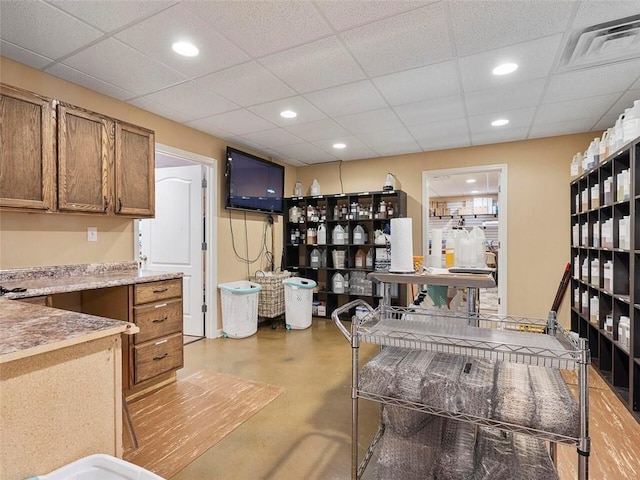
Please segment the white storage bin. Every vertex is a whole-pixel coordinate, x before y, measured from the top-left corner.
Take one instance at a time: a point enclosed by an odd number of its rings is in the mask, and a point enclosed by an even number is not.
[[[260,284],[248,281],[237,281],[221,284],[219,284],[221,295],[223,334],[226,337],[237,338],[242,338],[250,336],[257,332],[258,318],[258,309],[259,293],[262,288]]]
[[[104,454],[94,454],[78,460],[47,474],[31,478],[30,480],[164,480],[163,478],[143,468],[112,456]]]
[[[313,290],[317,285],[315,281],[308,279],[297,277],[292,277],[283,281],[285,293],[285,320],[287,329],[304,329],[311,326],[312,320],[313,294]]]

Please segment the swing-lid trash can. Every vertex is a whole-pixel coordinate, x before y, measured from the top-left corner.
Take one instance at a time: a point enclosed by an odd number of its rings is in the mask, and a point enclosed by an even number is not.
[[[285,293],[285,320],[287,328],[298,329],[305,329],[312,325],[312,316],[313,290],[317,284],[314,280],[298,277],[291,277],[283,281]]]
[[[262,288],[260,284],[249,281],[237,281],[217,285],[221,292],[222,321],[223,327],[223,336],[234,338],[242,338],[250,336],[257,332],[258,318],[258,305],[259,293]]]

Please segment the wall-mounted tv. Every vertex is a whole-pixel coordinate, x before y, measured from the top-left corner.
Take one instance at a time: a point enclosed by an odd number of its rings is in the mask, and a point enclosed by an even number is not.
[[[283,215],[284,179],[284,167],[252,155],[227,146],[226,179],[226,208]]]

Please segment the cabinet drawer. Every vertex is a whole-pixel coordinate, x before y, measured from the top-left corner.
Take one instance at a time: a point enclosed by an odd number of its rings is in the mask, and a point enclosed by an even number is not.
[[[136,305],[158,301],[170,298],[178,297],[182,297],[182,279],[177,279],[154,282],[138,284],[135,285],[134,294],[134,304]]]
[[[151,341],[144,344],[134,346],[134,355],[135,373],[134,382],[139,383],[163,373],[178,369],[183,367],[183,338],[181,333],[177,333],[170,336]]]
[[[152,304],[134,307],[134,322],[140,328],[140,332],[134,335],[134,340],[135,344],[139,344],[155,338],[182,331],[183,319],[182,299],[173,299],[165,302],[160,302]]]

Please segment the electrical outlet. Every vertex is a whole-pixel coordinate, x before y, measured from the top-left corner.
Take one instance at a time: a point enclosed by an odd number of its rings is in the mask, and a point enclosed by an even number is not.
[[[98,232],[97,227],[87,227],[87,241],[92,242],[97,242],[98,240]]]

